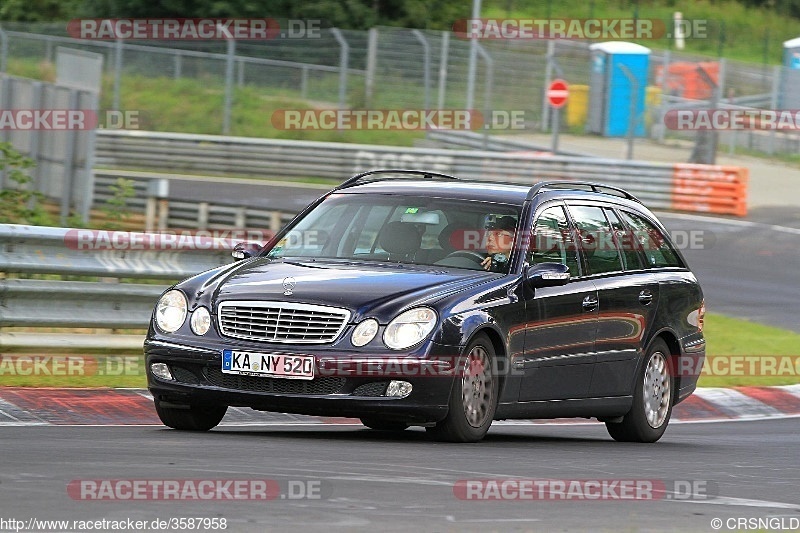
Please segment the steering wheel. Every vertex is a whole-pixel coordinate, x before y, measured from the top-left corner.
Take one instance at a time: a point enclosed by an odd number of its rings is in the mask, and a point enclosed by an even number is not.
[[[447,255],[444,259],[454,258],[457,257],[461,257],[473,260],[479,263],[481,263],[486,259],[486,255],[476,251],[468,250],[458,250]]]

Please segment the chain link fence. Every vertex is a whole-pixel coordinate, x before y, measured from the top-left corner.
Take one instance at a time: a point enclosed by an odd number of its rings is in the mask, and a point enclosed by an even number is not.
[[[390,109],[463,109],[469,101],[470,42],[449,32],[380,27],[367,31],[321,29],[317,38],[258,41],[88,41],[69,38],[63,25],[6,25],[0,32],[0,67],[40,71],[53,61],[57,46],[66,46],[103,54],[111,109],[126,109],[127,91],[135,91],[135,79],[163,78],[199,82],[223,95],[220,113],[208,118],[219,133],[230,134],[233,111],[247,112],[249,101],[233,98],[234,87],[252,87],[265,93],[303,99],[316,107]],[[794,89],[785,68],[705,57],[682,52],[655,50],[651,53],[646,118],[649,135],[661,142],[671,138],[695,139],[697,132],[670,130],[664,127],[664,115],[672,109],[716,106],[747,109],[776,109]],[[524,128],[549,131],[551,121],[544,93],[552,78],[565,78],[577,92],[589,93],[591,66],[590,42],[565,40],[492,40],[479,42],[472,107],[481,111],[524,111]],[[795,132],[721,132],[720,143],[732,152],[742,147],[767,153],[796,152],[799,145]],[[583,124],[567,115],[560,117],[573,132],[582,132]],[[687,73],[701,68],[707,76]]]

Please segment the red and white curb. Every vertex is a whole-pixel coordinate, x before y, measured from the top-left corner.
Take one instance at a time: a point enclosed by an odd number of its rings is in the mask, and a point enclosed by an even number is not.
[[[155,413],[150,395],[145,389],[92,389],[0,387],[0,426],[105,425],[161,425]],[[674,408],[672,422],[708,422],[784,418],[800,416],[800,384],[787,386],[719,388],[700,388],[689,398]],[[257,425],[315,425],[319,424],[360,425],[359,420],[337,417],[321,417],[273,413],[263,413],[243,408],[230,408],[222,424],[228,426]],[[524,420],[502,421],[497,424],[562,424],[587,423],[581,419],[559,419],[555,420]]]

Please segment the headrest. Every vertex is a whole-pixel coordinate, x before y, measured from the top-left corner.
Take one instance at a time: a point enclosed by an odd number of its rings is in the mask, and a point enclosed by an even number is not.
[[[397,254],[406,255],[418,251],[421,244],[422,237],[415,226],[397,221],[387,224],[383,230],[380,237],[380,244],[382,248],[391,254]]]

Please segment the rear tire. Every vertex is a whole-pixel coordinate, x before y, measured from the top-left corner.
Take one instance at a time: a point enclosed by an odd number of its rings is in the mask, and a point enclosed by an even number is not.
[[[174,429],[189,431],[207,431],[217,426],[227,412],[227,405],[197,405],[191,406],[187,409],[182,409],[162,406],[160,400],[154,400],[156,412],[163,424]]]
[[[410,426],[403,422],[382,420],[369,418],[361,418],[360,420],[363,425],[371,429],[379,431],[402,431],[408,428]]]
[[[445,419],[426,429],[437,440],[452,442],[478,442],[485,436],[493,420],[498,401],[499,382],[493,371],[496,355],[493,345],[487,336],[479,334],[470,343],[465,351],[464,363],[456,374],[449,401],[449,410]]]
[[[636,442],[651,443],[659,440],[667,428],[671,415],[673,400],[672,394],[674,381],[670,373],[670,360],[671,354],[665,342],[658,338],[649,348],[636,382],[632,408],[619,423],[606,422],[607,430],[614,440],[622,442]]]

